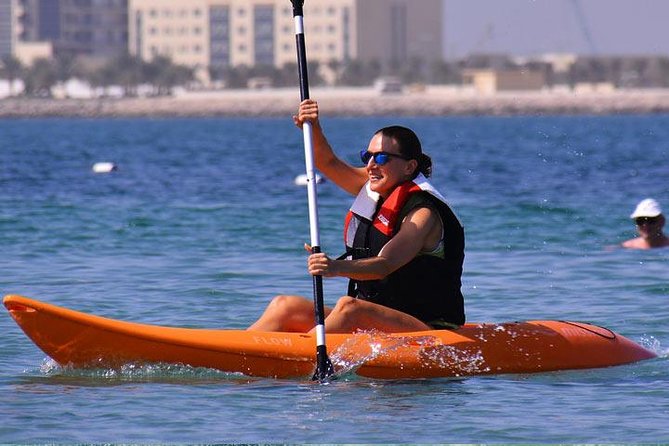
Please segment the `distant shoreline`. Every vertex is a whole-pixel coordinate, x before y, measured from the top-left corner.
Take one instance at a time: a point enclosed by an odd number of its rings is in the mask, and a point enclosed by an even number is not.
[[[318,100],[323,116],[495,116],[593,114],[597,115],[669,113],[669,89],[619,90],[604,92],[503,92],[487,95],[429,86],[427,89],[396,94],[380,94],[370,88],[316,88],[311,90],[311,97]],[[143,98],[55,99],[11,98],[0,99],[0,118],[34,118],[57,117],[93,118],[172,117],[288,117],[295,113],[299,100],[299,91],[295,89],[274,89],[270,90],[223,90],[207,92],[188,92],[169,97]]]

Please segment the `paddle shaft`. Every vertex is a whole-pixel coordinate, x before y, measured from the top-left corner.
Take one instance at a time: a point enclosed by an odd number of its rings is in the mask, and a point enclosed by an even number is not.
[[[315,173],[313,149],[313,136],[311,123],[305,122],[303,126],[303,133],[308,199],[311,245],[312,253],[321,253],[319,231],[316,178]],[[325,338],[323,289],[322,275],[313,275],[313,293],[316,323],[317,353],[316,369],[312,379],[321,381],[332,375],[334,371],[327,353]],[[303,6],[304,0],[291,0],[295,25],[298,69],[301,97],[302,101],[309,98],[309,93],[306,50],[303,19]]]

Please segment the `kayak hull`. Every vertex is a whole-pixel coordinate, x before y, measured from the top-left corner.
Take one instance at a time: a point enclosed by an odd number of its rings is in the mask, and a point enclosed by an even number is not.
[[[440,330],[406,333],[365,332],[350,334],[328,334],[326,339],[328,352],[338,372],[352,370],[358,375],[375,378],[394,379],[444,377],[512,373],[530,373],[615,366],[656,357],[655,353],[608,329],[584,323],[563,321],[528,321],[504,323],[470,323],[456,330]],[[13,319],[40,349],[62,366],[81,368],[116,368],[129,363],[167,363],[209,368],[252,376],[279,378],[311,377],[314,368],[316,344],[315,335],[299,333],[265,332],[181,328],[142,324],[111,319],[79,312],[17,295],[8,295],[2,300]]]

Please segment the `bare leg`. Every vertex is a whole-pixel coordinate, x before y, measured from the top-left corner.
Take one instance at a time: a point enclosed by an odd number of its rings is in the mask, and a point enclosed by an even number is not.
[[[375,329],[387,332],[402,332],[432,330],[430,326],[407,314],[384,306],[347,296],[340,298],[335,307],[326,319],[326,332],[337,333],[349,333],[359,329]]]
[[[266,308],[262,316],[253,324],[247,329],[258,331],[297,332],[307,332],[314,327],[314,308],[313,301],[303,297],[299,296],[280,295],[275,297]],[[325,312],[326,315],[330,313],[331,309],[326,307]]]

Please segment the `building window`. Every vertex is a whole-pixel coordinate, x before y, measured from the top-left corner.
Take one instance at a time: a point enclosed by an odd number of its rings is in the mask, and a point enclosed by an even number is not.
[[[224,67],[230,65],[230,49],[229,45],[230,39],[230,11],[228,6],[211,6],[209,13],[209,25],[210,31],[209,35],[210,43],[210,59],[209,64],[214,67]]]
[[[343,49],[343,60],[348,62],[351,58],[349,49],[351,44],[351,26],[350,13],[349,8],[344,8],[342,11],[342,29],[343,43],[342,41]]]
[[[407,58],[407,8],[405,4],[396,4],[391,6],[390,10],[391,16],[391,29],[394,31],[391,34],[391,59],[397,62],[404,62]]]
[[[254,9],[254,31],[255,29],[254,41],[255,63],[265,65],[274,65],[274,9],[272,6],[256,5]]]
[[[229,33],[229,29],[228,26],[219,24],[213,24],[210,29],[211,35],[217,38],[216,40],[218,40],[218,38],[226,38],[226,41]]]

